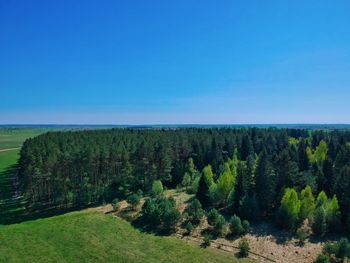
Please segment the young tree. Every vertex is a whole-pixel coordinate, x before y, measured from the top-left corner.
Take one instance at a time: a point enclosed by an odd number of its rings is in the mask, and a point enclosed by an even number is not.
[[[219,200],[222,203],[226,204],[228,196],[233,189],[234,187],[235,179],[233,174],[230,168],[229,163],[226,163],[224,172],[221,174],[217,182],[217,188]]]
[[[300,201],[299,201],[297,192],[292,188],[287,188],[281,202],[281,205],[279,209],[278,216],[278,220],[280,225],[285,228],[288,229],[292,230],[296,228],[299,222],[300,205]]]
[[[182,183],[181,183],[184,188],[185,186],[185,188],[187,191],[190,186],[192,181],[191,180],[191,175],[190,177],[189,173],[186,172],[183,178]]]
[[[250,251],[250,248],[248,240],[244,238],[242,238],[239,243],[239,256],[243,258],[248,256]]]
[[[200,201],[203,206],[208,206],[210,203],[210,188],[214,183],[214,174],[213,174],[211,165],[207,165],[203,170],[202,176],[201,177],[199,181],[199,184],[196,195],[197,199]]]
[[[332,198],[329,202],[327,209],[327,221],[329,228],[329,230],[334,231],[335,231],[339,230],[341,215],[340,209],[337,198],[334,194]]]
[[[152,195],[156,197],[158,197],[162,195],[163,191],[163,185],[161,181],[159,180],[157,180],[153,182],[152,187]]]
[[[205,213],[205,212],[202,208],[202,206],[198,199],[193,199],[189,205],[187,207],[185,211],[188,215],[191,222],[196,225],[200,222],[203,217]]]
[[[254,194],[251,196],[246,195],[240,200],[239,207],[239,216],[244,219],[246,219],[252,222],[252,221],[256,221],[259,217],[259,209],[257,199],[255,194]]]
[[[240,235],[244,233],[244,229],[242,225],[241,219],[238,216],[234,215],[233,215],[230,220],[230,230],[232,235],[236,236]]]
[[[140,202],[141,199],[139,195],[135,193],[135,194],[130,195],[127,200],[128,203],[131,204],[133,209],[135,210]]]
[[[212,209],[209,213],[207,219],[209,224],[214,227],[214,228],[217,233],[217,234],[222,235],[223,228],[225,224],[225,220],[223,216],[221,214],[220,215],[216,209]]]
[[[317,207],[314,213],[314,218],[312,226],[312,229],[315,234],[320,236],[324,236],[326,234],[327,230],[327,220],[326,209],[322,206],[318,206],[320,207]]]
[[[308,219],[312,216],[315,209],[315,199],[312,193],[311,187],[310,186],[306,186],[301,192],[300,212],[300,220]]]

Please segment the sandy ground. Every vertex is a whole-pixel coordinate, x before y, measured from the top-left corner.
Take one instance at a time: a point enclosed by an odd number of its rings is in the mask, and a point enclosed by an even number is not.
[[[300,246],[297,240],[291,237],[291,235],[287,232],[281,231],[270,224],[262,223],[251,227],[251,231],[243,237],[249,241],[251,252],[248,257],[257,261],[257,262],[302,263],[312,263],[317,256],[322,250],[323,242],[316,242],[306,241],[304,246]],[[91,209],[105,213],[113,213],[127,220],[131,220],[138,216],[139,211],[134,211],[126,201],[120,201],[119,206],[118,213],[114,213],[112,205],[107,205]],[[192,232],[191,236],[186,235],[185,230],[179,227],[174,235],[175,237],[196,243],[199,245],[203,243],[203,238],[201,232],[208,227],[206,220],[203,220],[199,226]],[[211,247],[231,253],[238,253],[238,244],[242,237],[231,240],[220,238],[215,239],[211,243]],[[190,197],[182,195],[175,195],[174,198],[178,201],[178,199],[183,199],[187,200]],[[180,210],[184,210],[184,206],[180,205]],[[177,204],[184,204],[183,200]],[[139,208],[143,205],[140,203]],[[145,202],[143,199],[141,203]]]

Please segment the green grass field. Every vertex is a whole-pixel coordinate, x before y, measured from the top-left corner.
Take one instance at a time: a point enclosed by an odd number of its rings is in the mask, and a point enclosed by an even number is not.
[[[135,229],[127,222],[121,219],[97,212],[81,211],[44,219],[39,219],[6,226],[0,226],[0,262],[79,262],[194,262],[249,262],[244,260],[238,260],[232,255],[220,252],[210,248],[202,249],[197,245],[188,243],[172,237],[163,237],[142,233]]]

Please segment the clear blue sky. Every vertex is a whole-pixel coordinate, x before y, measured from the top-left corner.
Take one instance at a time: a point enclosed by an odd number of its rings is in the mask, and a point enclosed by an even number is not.
[[[207,123],[350,123],[350,1],[293,0],[289,1],[266,0],[238,1],[190,1],[151,1],[19,1],[1,0],[0,8],[0,123],[142,124]]]

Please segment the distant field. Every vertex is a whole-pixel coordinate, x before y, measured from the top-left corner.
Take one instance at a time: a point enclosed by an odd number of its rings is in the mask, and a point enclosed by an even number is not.
[[[251,262],[246,260],[239,260],[227,253],[223,253],[210,249],[203,249],[193,244],[170,237],[161,237],[143,233],[136,230],[126,221],[100,213],[83,211],[73,213],[6,226],[0,226],[0,262],[83,262],[153,262],[219,262]]]
[[[0,129],[0,173],[5,170],[10,166],[16,164],[18,157],[19,149],[27,138],[34,137],[48,130],[46,129]],[[0,179],[1,181],[1,176]]]

